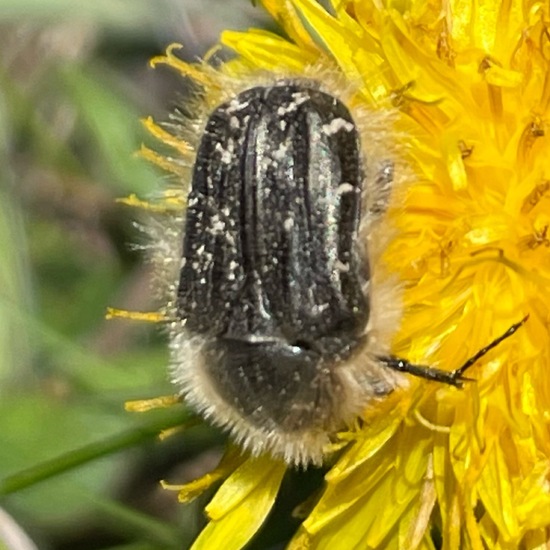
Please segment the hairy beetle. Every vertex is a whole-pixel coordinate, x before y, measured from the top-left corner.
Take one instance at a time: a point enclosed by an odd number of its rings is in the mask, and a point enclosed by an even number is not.
[[[278,82],[272,85],[251,87],[218,106],[209,116],[196,154],[186,216],[182,259],[175,309],[178,320],[172,333],[173,375],[187,401],[217,424],[227,427],[240,442],[256,453],[267,450],[294,464],[320,463],[331,435],[361,412],[373,398],[384,396],[406,380],[397,370],[460,387],[465,370],[523,323],[518,323],[455,371],[447,372],[393,357],[373,335],[371,269],[367,244],[358,239],[361,224],[368,222],[364,188],[365,156],[356,124],[343,102],[312,83]],[[392,167],[387,162],[376,184],[390,185]],[[378,213],[384,207],[376,201]]]

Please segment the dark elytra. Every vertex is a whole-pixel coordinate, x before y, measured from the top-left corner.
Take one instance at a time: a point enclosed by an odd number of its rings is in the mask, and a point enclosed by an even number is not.
[[[361,214],[362,175],[358,132],[347,108],[335,97],[307,85],[281,83],[270,86],[250,88],[212,111],[198,149],[189,198],[177,305],[180,318],[185,319],[187,331],[205,337],[204,362],[209,378],[222,399],[254,425],[291,431],[325,426],[338,399],[338,385],[332,373],[334,365],[351,354],[361,338],[368,320],[369,304],[362,288],[369,275],[367,258],[357,258],[356,237]]]

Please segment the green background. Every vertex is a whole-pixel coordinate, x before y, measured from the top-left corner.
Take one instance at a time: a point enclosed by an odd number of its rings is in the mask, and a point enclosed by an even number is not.
[[[185,411],[178,409],[140,414],[124,412],[124,401],[172,393],[166,378],[167,351],[163,336],[152,326],[137,322],[103,319],[108,306],[146,311],[156,309],[149,286],[150,271],[133,247],[141,238],[134,224],[139,212],[114,201],[133,192],[144,198],[159,189],[165,176],[134,155],[142,142],[155,146],[139,121],[149,114],[162,121],[175,104],[185,101],[186,84],[164,66],[151,71],[147,61],[173,41],[184,43],[184,58],[193,60],[214,44],[223,28],[241,29],[266,23],[262,10],[246,0],[0,0],[0,505],[41,549],[186,549],[204,521],[201,509],[209,495],[186,507],[177,503],[176,494],[159,488],[159,478],[181,484],[216,466],[223,438],[202,423],[161,443],[157,437],[158,429],[185,421]],[[0,548],[20,548],[1,541],[12,528],[0,518]]]

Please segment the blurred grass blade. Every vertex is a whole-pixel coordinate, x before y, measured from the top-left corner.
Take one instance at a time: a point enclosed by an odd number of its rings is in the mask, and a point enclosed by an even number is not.
[[[15,375],[22,378],[30,373],[31,348],[27,324],[13,317],[13,311],[29,311],[32,293],[30,284],[26,242],[25,238],[21,211],[11,192],[14,186],[14,178],[9,161],[10,145],[13,139],[11,132],[12,126],[10,101],[4,92],[4,88],[0,86],[0,164],[1,168],[0,173],[0,248],[2,252],[0,266],[0,380],[12,379]]]
[[[151,191],[157,179],[149,165],[136,157],[142,139],[146,139],[146,133],[139,120],[139,115],[131,100],[119,87],[120,83],[114,74],[99,66],[82,68],[77,63],[60,68],[60,87],[69,93],[72,102],[87,128],[87,136],[95,141],[94,145],[98,148],[99,156],[107,163],[108,173],[103,175],[106,181],[111,180],[118,193],[128,193],[132,192],[143,195]]]
[[[189,428],[198,421],[185,412],[178,410],[177,414],[162,414],[160,420],[158,417],[136,428],[128,430],[104,440],[90,444],[41,463],[0,480],[0,496],[10,494],[48,479],[95,460],[141,444],[158,436],[161,431],[171,428],[184,425]]]
[[[117,532],[123,535],[130,533],[139,540],[154,543],[164,549],[173,548],[179,548],[181,543],[181,537],[179,531],[175,528],[164,522],[112,500],[93,498],[92,504],[96,512],[100,515],[102,520],[116,525]]]

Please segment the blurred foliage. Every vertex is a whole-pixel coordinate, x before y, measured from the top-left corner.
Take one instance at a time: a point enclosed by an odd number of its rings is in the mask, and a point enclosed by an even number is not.
[[[147,268],[129,245],[139,239],[133,223],[139,213],[116,203],[115,198],[132,193],[144,196],[158,188],[162,176],[133,154],[147,139],[139,120],[150,113],[162,119],[174,101],[185,96],[185,84],[165,70],[150,71],[147,60],[173,41],[183,42],[189,60],[207,51],[224,27],[239,28],[261,24],[262,11],[246,0],[0,0],[0,504],[30,536],[38,548],[57,550],[123,548],[132,550],[186,548],[204,521],[201,510],[204,499],[191,506],[178,506],[175,494],[159,488],[160,478],[181,484],[211,469],[219,457],[220,435],[200,423],[160,443],[157,434],[161,429],[191,421],[183,408],[140,414],[124,412],[124,401],[172,393],[166,378],[167,355],[163,338],[154,327],[120,320],[104,321],[107,306],[146,311],[154,309]]]

